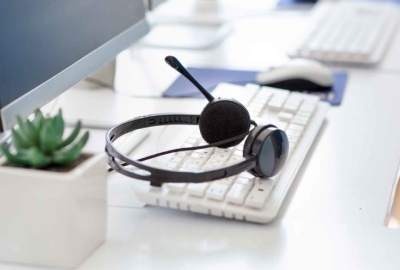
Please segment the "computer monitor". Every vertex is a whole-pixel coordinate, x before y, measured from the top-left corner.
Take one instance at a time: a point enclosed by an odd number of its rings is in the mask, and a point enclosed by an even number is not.
[[[82,0],[76,1],[54,0],[37,0],[33,1],[19,0],[2,0],[0,5],[0,140],[5,131],[16,125],[15,115],[28,116],[37,108],[46,104],[102,66],[110,61],[120,52],[150,31],[145,18],[145,9],[143,0]]]

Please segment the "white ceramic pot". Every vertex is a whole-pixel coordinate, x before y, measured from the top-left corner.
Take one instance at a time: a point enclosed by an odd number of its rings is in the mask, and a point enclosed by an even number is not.
[[[69,172],[64,173],[0,166],[0,260],[4,261],[69,268],[75,267],[104,241],[106,232],[107,212],[106,192],[107,186],[106,158],[105,154],[99,154],[91,157]]]

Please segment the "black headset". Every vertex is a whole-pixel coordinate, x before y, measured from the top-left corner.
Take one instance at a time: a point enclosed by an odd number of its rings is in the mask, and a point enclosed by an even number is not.
[[[196,86],[209,102],[203,110],[200,115],[174,114],[165,114],[141,116],[112,127],[106,134],[106,152],[109,157],[108,162],[112,170],[136,179],[150,181],[153,186],[161,186],[164,182],[187,183],[197,183],[211,181],[228,177],[247,171],[253,175],[260,178],[271,177],[279,173],[287,160],[289,148],[288,139],[285,132],[272,125],[258,125],[250,119],[249,111],[237,100],[220,98],[216,99],[195,80],[175,57],[168,56],[164,59],[170,66],[179,72]],[[134,160],[121,153],[114,147],[113,142],[122,136],[135,130],[164,125],[199,125],[201,136],[209,145],[194,147],[174,149],[149,156],[138,160]],[[226,166],[212,170],[189,172],[168,170],[147,165],[141,162],[155,157],[171,153],[182,151],[194,150],[217,146],[223,148],[231,147],[240,144],[247,135],[243,150],[244,160],[231,166]],[[147,172],[141,173],[125,168],[126,165],[131,165]],[[256,126],[250,130],[251,125]]]

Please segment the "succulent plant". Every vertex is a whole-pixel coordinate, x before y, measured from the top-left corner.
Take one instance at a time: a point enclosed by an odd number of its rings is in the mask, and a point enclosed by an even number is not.
[[[74,142],[77,138],[81,129],[81,122],[78,122],[74,129],[69,136],[64,139],[64,122],[61,109],[55,117],[44,117],[41,111],[37,108],[33,121],[26,119],[24,120],[17,116],[19,129],[12,128],[12,143],[17,153],[13,154],[4,146],[1,144],[0,149],[11,164],[40,168],[46,167],[52,165],[64,166],[74,161],[80,157],[82,149],[86,143],[89,137],[88,131],[75,143]]]

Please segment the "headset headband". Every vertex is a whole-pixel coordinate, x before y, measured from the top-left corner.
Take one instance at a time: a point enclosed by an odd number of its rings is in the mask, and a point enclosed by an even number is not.
[[[167,125],[199,125],[200,115],[176,114],[152,114],[154,115],[141,116],[127,121],[111,128],[106,135],[106,151],[109,157],[109,165],[116,171],[124,175],[138,179],[150,181],[152,186],[161,186],[163,182],[173,182],[177,183],[188,182],[188,178],[193,183],[207,182],[232,176],[252,168],[256,165],[257,159],[256,155],[231,166],[223,167],[214,170],[193,172],[175,171],[153,167],[132,159],[121,153],[114,147],[113,142],[120,137],[128,133],[139,129]],[[140,168],[150,173],[148,174],[140,174],[125,168],[115,160],[118,159],[128,164]]]

